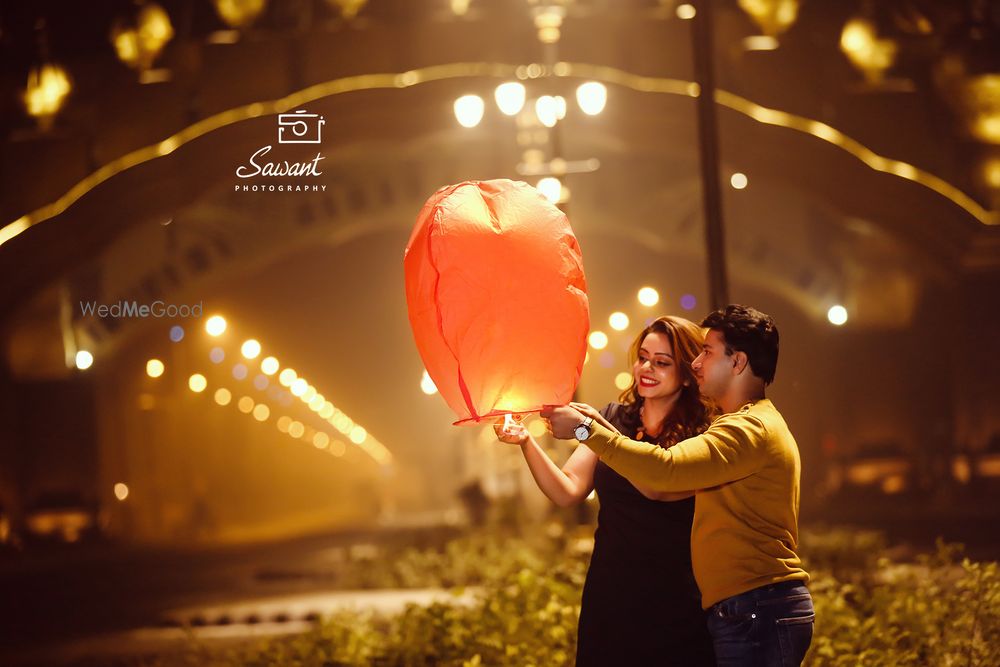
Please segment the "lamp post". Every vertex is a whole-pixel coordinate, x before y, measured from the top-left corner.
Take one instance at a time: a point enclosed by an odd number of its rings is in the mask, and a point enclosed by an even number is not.
[[[719,159],[718,136],[715,102],[711,0],[701,0],[695,4],[696,13],[693,19],[692,39],[694,60],[695,79],[699,87],[697,102],[698,126],[702,190],[705,220],[705,238],[711,308],[716,311],[729,303],[728,284],[724,237],[724,227],[719,180]]]

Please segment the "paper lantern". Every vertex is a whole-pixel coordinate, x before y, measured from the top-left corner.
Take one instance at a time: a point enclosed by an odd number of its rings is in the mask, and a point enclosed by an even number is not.
[[[580,248],[565,215],[528,184],[508,180],[469,181],[440,189],[424,204],[404,254],[408,310],[415,341],[429,376],[458,418],[455,424],[475,423],[511,413],[522,414],[540,410],[544,405],[564,404],[572,398],[582,370],[589,327],[588,298]]]

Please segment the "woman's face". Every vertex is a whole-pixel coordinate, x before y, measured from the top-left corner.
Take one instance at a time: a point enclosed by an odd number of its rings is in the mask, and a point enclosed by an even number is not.
[[[647,400],[672,396],[681,390],[682,378],[675,360],[673,350],[666,335],[661,333],[653,332],[646,335],[641,344],[638,356],[633,369],[633,375],[639,395]]]

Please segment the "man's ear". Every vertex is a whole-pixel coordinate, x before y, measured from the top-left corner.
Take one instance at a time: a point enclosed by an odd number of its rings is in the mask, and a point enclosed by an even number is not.
[[[734,369],[737,374],[741,374],[747,368],[749,359],[746,353],[742,351],[735,351],[733,355]]]

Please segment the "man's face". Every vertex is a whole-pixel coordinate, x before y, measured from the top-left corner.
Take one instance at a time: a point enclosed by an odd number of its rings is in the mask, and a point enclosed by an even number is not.
[[[726,354],[726,347],[722,334],[715,330],[709,330],[702,351],[692,362],[692,368],[702,394],[713,399],[718,399],[724,395],[733,376],[734,357]]]

